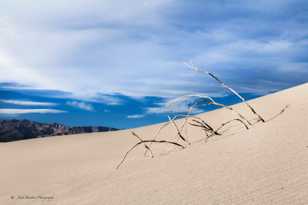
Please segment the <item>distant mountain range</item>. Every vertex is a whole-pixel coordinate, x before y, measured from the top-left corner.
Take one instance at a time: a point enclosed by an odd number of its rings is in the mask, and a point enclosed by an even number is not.
[[[85,126],[69,127],[62,124],[54,123],[50,124],[37,122],[28,120],[0,120],[0,142],[8,142],[12,141],[28,139],[42,137],[54,136],[84,133],[101,132],[118,130],[114,128],[105,127],[101,126]]]

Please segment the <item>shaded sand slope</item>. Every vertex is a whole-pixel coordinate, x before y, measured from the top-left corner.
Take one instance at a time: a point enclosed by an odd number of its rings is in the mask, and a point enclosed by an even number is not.
[[[266,123],[259,123],[247,131],[239,124],[230,125],[222,136],[212,138],[205,143],[203,133],[195,128],[190,128],[185,132],[188,139],[193,142],[191,146],[181,151],[169,146],[163,145],[153,147],[155,158],[151,159],[143,157],[144,151],[141,147],[131,154],[119,170],[114,169],[124,154],[137,140],[126,131],[80,135],[28,140],[4,144],[0,144],[0,160],[1,166],[0,183],[0,205],[16,204],[61,204],[65,205],[80,204],[189,204],[308,204],[308,83],[284,91],[253,100],[251,103],[267,120],[277,113],[288,103],[290,107],[281,115]],[[235,116],[227,110],[221,109],[200,115],[205,120],[215,127]],[[151,138],[159,125],[154,125],[134,130],[144,138]],[[175,139],[175,132],[172,127],[167,127],[158,139]],[[49,202],[42,199],[16,199],[17,196],[41,197],[52,196]],[[253,118],[241,103],[233,107]],[[13,195],[15,199],[9,199]]]

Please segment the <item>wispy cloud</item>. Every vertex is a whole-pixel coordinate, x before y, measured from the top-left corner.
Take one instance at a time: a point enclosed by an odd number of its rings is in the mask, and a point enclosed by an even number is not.
[[[92,99],[95,101],[100,102],[104,104],[113,106],[117,105],[121,105],[123,102],[124,101],[120,99],[117,95],[107,94],[99,94],[94,98]]]
[[[32,114],[36,113],[41,114],[46,114],[50,113],[54,114],[61,113],[65,113],[66,111],[54,109],[0,109],[0,114],[9,115],[13,115],[28,114]]]
[[[93,106],[89,103],[82,102],[78,101],[70,101],[66,102],[67,105],[78,108],[83,110],[90,111],[94,111],[94,110]]]
[[[189,111],[189,106],[179,106],[172,108],[164,106],[160,107],[151,107],[147,108],[147,114],[159,114],[176,113],[187,113],[188,109]],[[204,111],[202,110],[197,108],[193,108],[191,113],[194,114],[201,113]]]
[[[307,45],[308,24],[307,17],[308,4],[306,0],[261,0],[256,3],[247,0],[227,1],[208,0],[184,1],[164,0],[146,1],[132,0],[128,6],[118,0],[94,1],[89,5],[81,0],[74,1],[74,5],[68,5],[62,1],[47,0],[39,8],[36,1],[1,0],[0,5],[0,82],[14,82],[36,88],[66,91],[81,96],[96,96],[100,94],[120,93],[129,96],[173,96],[193,92],[220,92],[218,88],[205,78],[192,74],[182,65],[182,61],[192,60],[196,64],[205,67],[211,71],[223,76],[237,88],[248,87],[258,90],[282,89],[282,84],[294,85],[308,80]],[[120,103],[104,98],[105,103],[114,105]],[[274,81],[280,84],[263,84],[264,81]],[[117,14],[120,9],[121,15]]]
[[[172,102],[175,100],[171,99],[161,103],[157,104],[158,105],[154,107],[150,107],[146,108],[146,113],[149,114],[158,114],[175,113],[186,113],[189,109],[191,106],[191,102],[189,101],[179,101],[175,103]],[[191,113],[195,114],[203,112],[202,111],[202,109],[196,108],[198,107],[193,107],[191,111]]]
[[[128,115],[127,118],[130,119],[139,119],[144,117],[146,115],[140,114],[137,114],[133,115]]]
[[[31,101],[19,100],[12,100],[0,99],[0,102],[8,104],[11,104],[23,106],[56,106],[57,104],[58,103],[46,102]]]

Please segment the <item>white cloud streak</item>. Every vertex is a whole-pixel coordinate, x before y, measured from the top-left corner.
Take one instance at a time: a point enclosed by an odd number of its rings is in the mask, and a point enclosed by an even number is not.
[[[0,109],[0,114],[7,115],[13,115],[30,114],[50,114],[65,113],[66,111],[54,109]]]
[[[91,100],[98,102],[99,102],[104,104],[113,106],[120,105],[124,102],[119,98],[119,97],[111,95],[97,95],[96,97]]]
[[[146,115],[140,114],[137,114],[133,115],[128,115],[127,118],[130,119],[139,119],[144,117]]]
[[[44,102],[32,101],[16,100],[10,100],[0,99],[0,102],[8,104],[11,104],[23,106],[56,106],[57,104],[58,103]]]
[[[181,101],[175,102],[174,99],[171,99],[159,104],[158,105],[158,106],[153,107],[149,107],[146,109],[146,113],[149,114],[158,114],[175,113],[186,113],[190,109],[191,105],[190,103],[193,101]],[[203,112],[202,110],[195,107],[193,107],[191,111],[191,113],[195,114]]]
[[[76,101],[70,101],[66,102],[67,105],[78,108],[83,110],[90,111],[94,111],[94,110],[93,106],[89,103],[82,102]]]

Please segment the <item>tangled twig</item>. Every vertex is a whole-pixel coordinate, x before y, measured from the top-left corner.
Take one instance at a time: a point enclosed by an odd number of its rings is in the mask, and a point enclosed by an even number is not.
[[[237,118],[238,119],[233,119],[228,121],[224,123],[222,123],[222,124],[218,129],[217,127],[216,132],[220,132],[218,131],[220,130],[228,124],[229,124],[235,121],[240,122],[246,129],[247,131],[249,128],[242,120]]]
[[[172,122],[170,120],[168,121],[161,126],[159,128],[154,135],[153,140],[156,140],[162,130],[166,127]],[[148,150],[145,150],[144,156],[146,156],[148,152]],[[178,117],[176,116],[171,119],[174,120]],[[151,147],[152,143],[151,141],[148,146]]]
[[[178,127],[175,121],[169,116],[168,117],[169,121],[172,123],[175,128],[177,132],[177,134],[181,140],[182,140],[188,144],[190,144],[188,140],[182,135],[181,131]]]
[[[173,100],[168,103],[168,106],[171,106],[176,103],[180,101],[184,101],[187,100],[192,97],[196,97],[202,99],[204,99],[210,101],[206,104],[211,104],[220,107],[222,107],[229,110],[233,112],[250,125],[252,125],[252,123],[239,112],[232,108],[232,107],[225,105],[221,103],[216,102],[214,99],[209,96],[205,95],[201,93],[195,93],[197,94],[193,94],[181,96]],[[191,110],[192,110],[193,106],[197,103],[194,103],[193,105],[188,108]]]
[[[119,169],[120,167],[124,162],[127,157],[131,151],[132,151],[137,147],[140,145],[148,143],[165,143],[179,147],[183,149],[185,148],[184,146],[178,143],[172,141],[164,140],[143,140],[140,138],[141,140],[128,150],[124,156],[123,157],[119,164],[117,165],[116,169]]]
[[[154,155],[150,147],[146,144],[144,144],[144,146],[147,152],[148,150],[151,154],[151,156],[153,159]],[[131,134],[137,138],[137,140],[138,138],[141,143],[143,141],[141,137],[140,137],[133,131],[131,131]]]

